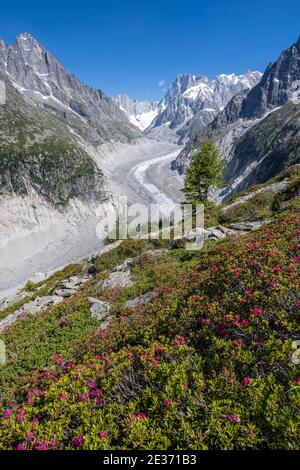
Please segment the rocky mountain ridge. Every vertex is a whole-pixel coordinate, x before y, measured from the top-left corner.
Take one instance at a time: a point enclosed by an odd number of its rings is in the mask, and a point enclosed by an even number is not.
[[[227,75],[225,74],[218,75],[215,79],[209,80],[206,76],[184,75],[179,75],[169,88],[166,94],[160,102],[158,106],[158,114],[145,132],[148,137],[162,139],[170,140],[181,144],[212,121],[215,116],[224,108],[232,97],[237,93],[247,89],[251,89],[261,79],[261,73],[248,71],[244,74],[238,76],[234,74]]]
[[[184,173],[193,153],[206,138],[211,139],[217,144],[221,155],[227,164],[226,176],[227,188],[218,195],[225,198],[238,191],[246,188],[252,184],[264,182],[289,166],[299,162],[298,152],[300,128],[299,124],[300,68],[300,39],[298,41],[282,53],[274,64],[269,64],[260,82],[248,92],[245,91],[234,96],[225,107],[206,128],[199,131],[188,143],[182,152],[172,164],[174,170]]]
[[[0,70],[11,82],[31,103],[42,107],[48,111],[55,114],[83,137],[94,144],[100,144],[107,141],[113,140],[125,142],[129,142],[133,139],[141,136],[137,129],[129,123],[125,116],[110,98],[106,97],[102,91],[90,87],[81,82],[78,78],[71,74],[57,61],[53,55],[28,33],[23,33],[17,37],[14,44],[7,45],[0,39]]]

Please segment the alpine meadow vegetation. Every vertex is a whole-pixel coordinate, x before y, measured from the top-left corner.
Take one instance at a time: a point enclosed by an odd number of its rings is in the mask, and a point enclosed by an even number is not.
[[[299,447],[299,427],[300,383],[299,366],[295,360],[294,340],[299,340],[300,198],[295,196],[264,228],[251,234],[235,236],[218,243],[208,242],[201,252],[188,252],[182,248],[168,249],[136,241],[126,241],[117,249],[120,256],[136,256],[133,271],[135,284],[127,288],[97,290],[98,281],[111,270],[117,259],[114,252],[98,260],[100,271],[76,296],[36,318],[16,323],[2,335],[7,340],[9,364],[0,371],[1,382],[5,389],[0,404],[1,423],[0,436],[1,449],[201,449],[295,449]],[[89,317],[87,298],[91,295],[112,303],[111,322],[107,325]],[[125,301],[148,292],[156,293],[150,302],[129,308]],[[38,347],[32,348],[38,337]],[[23,366],[27,373],[19,374]]]

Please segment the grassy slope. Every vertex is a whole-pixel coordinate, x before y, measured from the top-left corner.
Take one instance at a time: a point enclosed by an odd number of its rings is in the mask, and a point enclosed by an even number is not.
[[[273,448],[294,448],[298,447],[299,371],[291,359],[293,339],[299,339],[299,263],[300,247],[299,243],[300,201],[296,197],[272,223],[259,232],[207,246],[199,253],[177,249],[160,254],[159,263],[154,253],[141,253],[150,247],[144,242],[126,242],[114,252],[98,260],[101,270],[111,267],[128,256],[139,255],[139,263],[133,268],[137,284],[129,288],[103,292],[97,288],[97,280],[104,275],[99,272],[87,287],[74,298],[36,318],[13,326],[5,335],[8,350],[9,364],[0,374],[3,388],[16,384],[17,388],[2,405],[3,416],[13,415],[1,421],[0,448],[85,448],[89,449],[114,448],[142,449]],[[104,331],[89,314],[87,298],[90,294],[112,302],[113,321]],[[128,310],[124,306],[125,300],[155,288],[159,297],[146,306]],[[20,373],[28,375],[21,386],[18,377]],[[52,366],[49,355],[58,353]],[[37,373],[29,373],[31,367],[37,369]]]
[[[225,224],[247,220],[253,221],[271,218],[286,205],[286,203],[290,198],[300,194],[300,166],[296,165],[283,172],[278,176],[270,180],[263,184],[253,186],[245,191],[235,195],[222,206],[218,210],[218,221]],[[289,180],[286,189],[280,193],[276,194],[268,190],[267,186],[271,184],[280,182],[284,180]],[[237,201],[244,196],[250,195],[257,190],[263,190],[244,203],[236,205],[224,212],[222,212],[222,207],[227,208],[225,207]]]

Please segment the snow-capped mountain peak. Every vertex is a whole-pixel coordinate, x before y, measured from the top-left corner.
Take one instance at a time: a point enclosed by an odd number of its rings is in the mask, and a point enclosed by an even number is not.
[[[158,105],[158,113],[145,133],[150,137],[157,139],[165,139],[181,143],[185,141],[196,128],[198,130],[211,122],[219,111],[223,109],[234,95],[246,89],[250,89],[258,83],[263,75],[259,72],[248,71],[243,75],[229,74],[221,74],[217,76],[212,80],[205,76],[201,75],[200,76],[185,74],[180,74],[171,85]]]
[[[143,101],[139,101],[131,98],[125,94],[120,94],[112,98],[118,106],[127,116],[130,122],[143,131],[147,128],[158,114],[158,102]]]

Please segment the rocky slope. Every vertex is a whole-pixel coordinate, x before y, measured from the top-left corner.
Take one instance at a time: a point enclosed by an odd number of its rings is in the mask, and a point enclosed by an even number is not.
[[[103,185],[103,174],[94,161],[79,145],[67,126],[53,115],[38,107],[31,106],[24,97],[6,78],[6,104],[0,107],[0,195],[12,194],[19,195],[27,195],[32,190],[56,206],[65,206],[71,198],[77,197],[86,201],[105,199],[105,191]]]
[[[195,135],[188,143],[177,159],[173,162],[172,167],[183,174],[189,162],[194,149],[199,148],[200,143],[207,138],[214,140],[219,148],[221,155],[227,163],[226,180],[228,184],[227,189],[221,193],[220,197],[225,197],[252,184],[265,181],[269,178],[275,176],[286,167],[299,161],[297,149],[299,140],[299,106],[298,93],[300,70],[300,40],[281,54],[278,60],[272,65],[268,66],[260,82],[252,90],[235,95],[227,105],[210,124]]]
[[[125,94],[120,94],[112,98],[113,100],[123,112],[125,112],[130,122],[137,127],[143,132],[151,123],[156,116],[158,112],[158,103],[154,102],[146,101],[140,101],[131,98]]]
[[[292,165],[300,163],[299,145],[300,145],[300,103],[290,102],[269,114],[260,122],[256,124],[249,129],[238,138],[234,140],[234,146],[231,152],[227,167],[225,176],[228,183],[227,188],[221,193],[221,197],[226,197],[234,192],[238,192],[245,189],[254,184],[262,183],[271,178],[277,175],[282,171]]]
[[[247,72],[239,77],[234,74],[228,75],[222,74],[211,80],[204,76],[186,75],[179,75],[172,84],[164,97],[158,105],[159,111],[157,116],[146,131],[146,135],[154,138],[171,140],[172,141],[182,143],[202,128],[212,121],[219,111],[223,109],[231,98],[237,93],[243,90],[252,88],[261,78],[261,72]]]

